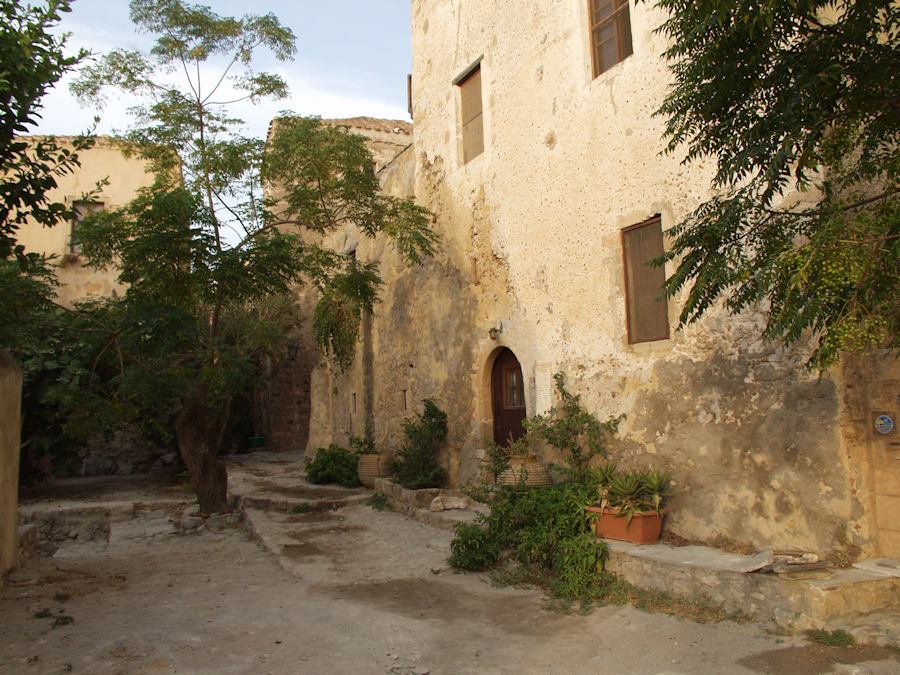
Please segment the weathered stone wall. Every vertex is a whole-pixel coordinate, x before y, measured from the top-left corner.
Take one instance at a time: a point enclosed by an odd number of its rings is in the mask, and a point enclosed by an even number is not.
[[[137,191],[152,184],[154,178],[145,160],[135,157],[126,157],[111,139],[100,137],[93,148],[78,153],[82,165],[71,173],[57,177],[58,187],[48,193],[48,200],[70,204],[96,189],[98,182],[108,180],[90,200],[102,202],[107,210],[123,207],[137,196]],[[61,304],[71,307],[74,302],[93,297],[104,297],[123,290],[114,269],[98,270],[87,267],[83,258],[77,254],[70,254],[69,245],[72,225],[63,222],[50,229],[30,220],[19,231],[19,241],[28,251],[57,256],[58,299]],[[64,137],[56,137],[63,146],[70,140]]]
[[[454,485],[477,474],[477,455],[491,431],[489,373],[497,348],[510,347],[523,367],[528,415],[545,411],[553,401],[552,373],[563,371],[570,386],[601,419],[627,413],[611,455],[629,464],[662,466],[671,471],[678,487],[668,520],[671,531],[703,542],[723,537],[760,546],[801,547],[823,552],[855,546],[865,554],[877,550],[873,513],[856,487],[865,468],[852,455],[839,425],[842,380],[836,372],[818,376],[804,371],[805,347],[785,349],[762,343],[763,316],[751,314],[733,318],[717,310],[692,327],[675,332],[679,298],[670,301],[671,340],[629,345],[626,330],[621,230],[659,212],[665,230],[709,195],[710,164],[702,162],[683,167],[680,156],[661,156],[663,120],[652,117],[667,88],[662,38],[652,32],[663,17],[647,2],[630,7],[634,55],[593,80],[586,6],[582,0],[520,6],[493,0],[413,0],[414,145],[380,173],[385,189],[393,194],[410,194],[434,212],[443,247],[435,258],[414,269],[405,266],[382,240],[359,242],[358,258],[380,261],[386,284],[371,329],[371,350],[363,342],[355,365],[343,375],[318,369],[313,374],[312,448],[365,427],[365,409],[380,449],[398,446],[401,422],[424,397],[434,397],[449,414],[450,432],[446,462]],[[452,80],[481,57],[486,152],[462,164],[458,92]],[[487,334],[491,327],[502,327],[496,341]]]
[[[17,539],[17,526],[19,453],[21,420],[21,392],[22,380],[21,373],[13,360],[6,352],[0,351],[0,586],[6,572],[16,564],[18,544]]]

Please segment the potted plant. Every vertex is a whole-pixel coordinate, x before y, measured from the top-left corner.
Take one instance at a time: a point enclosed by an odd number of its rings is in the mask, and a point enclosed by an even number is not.
[[[357,471],[359,480],[365,487],[373,488],[376,479],[388,476],[392,457],[388,454],[380,454],[376,451],[372,437],[363,437],[351,436],[349,440],[350,447],[359,457]]]
[[[595,474],[598,480],[598,504],[585,508],[593,520],[597,537],[626,541],[637,544],[655,543],[660,537],[665,504],[671,493],[670,478],[666,472],[654,469],[620,471],[615,464],[606,464],[596,469]]]
[[[552,479],[548,469],[544,464],[540,462],[530,448],[528,434],[510,443],[508,447],[500,449],[507,455],[508,465],[497,477],[497,484],[502,485],[513,486],[520,485],[527,487],[544,487],[552,484]]]

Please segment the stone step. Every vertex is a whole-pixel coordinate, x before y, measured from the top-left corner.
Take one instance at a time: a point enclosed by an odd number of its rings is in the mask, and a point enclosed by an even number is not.
[[[346,497],[338,498],[333,497],[317,499],[293,498],[281,498],[258,494],[236,495],[236,508],[250,508],[263,511],[275,511],[283,513],[300,513],[310,511],[336,510],[347,506],[366,503],[372,498],[372,493],[368,491],[364,493],[353,494]]]
[[[900,578],[854,568],[829,570],[834,574],[830,579],[788,579],[775,574],[738,571],[741,557],[702,546],[674,547],[662,544],[640,546],[623,542],[607,540],[610,551],[606,569],[638,587],[664,591],[681,598],[689,599],[702,597],[730,612],[739,612],[756,622],[773,622],[782,629],[793,631],[821,628],[827,625],[880,611],[900,612]]]

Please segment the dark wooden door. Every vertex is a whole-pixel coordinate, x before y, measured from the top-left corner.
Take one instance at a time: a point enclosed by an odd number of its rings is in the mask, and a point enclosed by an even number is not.
[[[523,377],[520,364],[511,350],[504,348],[494,362],[491,379],[494,441],[501,446],[508,446],[510,442],[524,436],[523,424],[526,414]]]

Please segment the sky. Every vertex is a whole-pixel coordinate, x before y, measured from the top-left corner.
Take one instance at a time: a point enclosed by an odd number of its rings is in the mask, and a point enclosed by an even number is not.
[[[287,81],[290,91],[289,99],[252,106],[242,106],[236,114],[247,122],[245,132],[256,137],[264,135],[271,119],[282,111],[326,117],[348,117],[362,115],[395,119],[408,119],[406,101],[406,77],[411,68],[409,0],[352,0],[325,2],[314,0],[201,0],[198,4],[205,4],[222,17],[272,13],[296,35],[298,52],[294,62],[278,62],[269,52],[261,50],[254,60],[254,69],[278,73]],[[146,50],[153,44],[151,35],[136,33],[130,20],[127,0],[74,0],[72,12],[64,15],[59,29],[71,34],[67,47],[73,51],[82,48],[99,54],[115,48]],[[107,134],[129,127],[127,108],[137,100],[119,96],[110,97],[101,111],[94,107],[82,107],[69,92],[70,73],[44,98],[41,124],[32,133],[74,135],[89,128],[96,114],[102,115],[96,133]],[[214,76],[210,67],[207,77]]]

